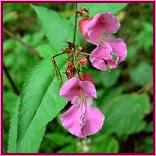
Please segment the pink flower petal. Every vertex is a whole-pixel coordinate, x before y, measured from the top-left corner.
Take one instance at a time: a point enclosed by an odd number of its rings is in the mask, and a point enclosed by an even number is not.
[[[111,61],[107,61],[107,66],[108,64],[109,69],[114,69],[118,66],[118,62],[117,61],[109,60]]]
[[[80,104],[75,104],[71,106],[65,113],[61,115],[61,120],[63,124],[64,127],[72,134],[77,136],[78,137],[83,137],[82,134],[81,130],[81,126],[80,123],[82,123],[81,118],[82,111],[81,106]]]
[[[84,119],[84,123],[83,127],[81,131],[82,131],[82,136],[86,137],[87,136],[92,135],[99,131],[102,127],[104,122],[105,117],[104,116],[98,108],[94,107],[90,107],[92,106],[88,107],[87,106],[85,115]]]
[[[116,33],[120,27],[120,24],[116,17],[111,13],[107,12],[108,13],[100,13],[95,15],[92,19],[86,20],[80,20],[79,25],[80,30],[83,36],[87,41],[92,43],[96,45],[98,45],[101,40],[104,40],[113,33]]]
[[[70,102],[73,104],[81,104],[82,103],[82,99],[78,96],[77,96]],[[93,98],[91,97],[86,97],[85,101],[85,105],[89,106],[93,104],[92,103]]]
[[[110,43],[108,44],[110,44],[112,48],[112,52],[115,54],[116,54],[117,57],[119,57],[119,63],[125,60],[125,59],[127,55],[127,48],[125,42],[121,39],[110,39],[112,40],[108,40],[106,41]]]
[[[105,64],[104,60],[100,59],[96,59],[93,57],[91,58],[90,59],[90,60],[93,66],[98,69],[101,70],[103,70],[107,68],[106,64]]]
[[[94,67],[101,70],[105,70],[107,67],[105,63],[106,60],[111,60],[112,58],[111,53],[112,49],[109,43],[105,42],[103,43],[102,44],[97,46],[91,53],[89,58],[91,62]]]
[[[70,79],[65,82],[62,86],[60,90],[60,95],[65,97],[67,101],[71,101],[74,97],[78,95],[80,90],[79,81],[80,80],[76,77],[74,77]]]
[[[116,33],[120,27],[120,24],[116,17],[110,12],[105,12],[107,13],[100,13],[95,15],[88,25],[89,25],[88,28],[91,29],[99,27],[98,28],[101,30],[98,30],[107,34],[109,34]]]
[[[90,97],[92,97],[96,98],[96,90],[94,85],[92,85],[94,84],[89,81],[80,81],[80,85],[85,93]]]
[[[82,35],[87,41],[88,39],[88,33],[87,35],[88,29],[88,23],[91,21],[88,19],[89,20],[83,19],[79,21],[79,28]]]
[[[101,129],[104,121],[104,116],[100,111],[100,110],[94,107],[89,106],[85,105],[86,106],[82,107],[83,105],[78,104],[74,104],[61,116],[61,120],[63,124],[64,127],[72,134],[78,136],[76,137],[84,138],[97,132]]]

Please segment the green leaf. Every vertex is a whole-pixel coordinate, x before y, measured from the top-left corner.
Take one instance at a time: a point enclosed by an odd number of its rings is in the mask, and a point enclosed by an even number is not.
[[[5,15],[3,21],[4,23],[12,21],[14,18],[15,20],[17,16],[18,16],[16,11],[11,11],[13,12],[5,13]]]
[[[138,52],[139,52],[137,48],[135,47],[137,46],[132,45],[128,47],[127,58],[129,61],[134,60],[134,57],[135,59]]]
[[[23,93],[21,97],[21,107],[19,117],[18,137],[18,141],[17,152],[37,152],[38,150],[44,134],[45,133],[46,125],[63,109],[66,104],[64,98],[62,98],[59,94],[59,90],[60,88],[56,77],[55,76],[55,71],[53,67],[50,59],[45,59],[47,60],[44,60],[33,69],[30,75],[30,77],[27,81],[23,90]],[[63,66],[64,62],[61,57],[61,59],[58,63],[58,66],[61,67]]]
[[[102,110],[104,106],[108,104],[111,100],[121,94],[122,94],[123,90],[123,88],[121,85],[120,87],[110,88],[103,89],[103,88],[97,91],[97,97],[98,97],[95,101],[95,103],[97,104],[98,108],[99,106]]]
[[[80,7],[84,7],[89,10],[89,14],[92,16],[93,16],[98,13],[105,12],[113,12],[111,13],[115,14],[117,13],[127,5],[126,3],[79,3],[78,5],[79,9]]]
[[[98,137],[94,139],[92,143],[90,148],[90,152],[98,152],[96,153],[100,152],[103,153],[101,152],[105,153],[109,152],[114,153],[118,152],[119,148],[119,144],[118,144],[117,140],[112,137],[100,135]]]
[[[134,40],[136,42],[137,42],[139,47],[144,49],[147,55],[147,56],[151,56],[152,50],[153,36],[152,38],[153,34],[152,36],[153,32],[153,28],[152,23],[144,22],[142,26],[142,28],[140,32],[139,34],[138,32],[138,34]]]
[[[9,134],[8,147],[8,153],[16,153],[17,143],[17,134],[18,122],[19,108],[20,101],[19,98],[15,106],[14,107],[13,113],[12,114],[10,124]]]
[[[148,64],[145,62],[141,62],[141,63],[136,66],[138,67],[133,68],[130,72],[130,77],[134,83],[135,83],[140,86],[142,86],[146,85],[146,84],[151,82],[152,80],[152,67]]]
[[[71,144],[69,145],[68,145],[63,148],[58,152],[60,153],[75,153],[77,150],[77,148],[75,144]]]
[[[42,143],[40,147],[40,151],[44,151],[46,153],[51,153],[56,152],[56,150],[60,149],[70,144],[71,144],[75,143],[75,139],[76,138],[72,137],[73,136],[69,134],[68,136],[66,132],[65,134],[65,131],[60,131],[57,126],[61,127],[59,126],[61,125],[55,125],[55,129],[55,130],[50,131],[50,133],[45,134],[44,138],[43,139]],[[53,126],[54,126],[54,125],[50,125]]]
[[[43,7],[32,5],[31,5],[34,10],[35,10],[40,21],[42,25],[42,27],[44,31],[46,36],[49,40],[51,45],[57,52],[58,53],[67,46],[66,41],[68,41],[72,42],[73,40],[73,30],[74,30],[72,25],[67,19],[63,18],[56,12]]]
[[[12,39],[9,39],[5,40],[5,41],[3,45],[3,49],[4,53],[5,53],[12,50],[13,46],[14,48],[16,44],[14,40]]]
[[[11,115],[14,110],[15,104],[16,106],[18,96],[13,92],[12,91],[8,91],[4,93],[4,111],[9,113]],[[11,104],[10,102],[11,100]]]
[[[39,53],[42,58],[51,58],[52,56],[52,54],[55,50],[48,44],[40,44],[42,45],[38,45],[36,48],[36,49]]]
[[[96,84],[101,84],[105,87],[110,87],[114,85],[117,81],[120,75],[120,69],[113,69],[115,70],[108,71],[104,71],[100,72],[96,71],[92,71]],[[98,74],[98,78],[97,76]]]
[[[114,85],[117,81],[120,75],[120,69],[114,69],[116,70],[109,71],[105,71],[101,73],[101,79],[103,76],[103,81],[102,82],[105,87],[110,87]]]
[[[123,135],[128,135],[133,133],[138,132],[144,129],[146,125],[145,121],[143,120],[146,114],[150,113],[151,109],[151,105],[147,96],[148,95],[127,94],[129,95],[121,95],[113,99],[106,105],[105,104],[104,110],[105,118],[104,133],[109,133],[107,134],[115,133],[120,136]]]
[[[51,145],[56,147],[61,146],[63,146],[70,143],[73,143],[74,139],[73,140],[72,136],[68,135],[65,135],[61,133],[55,132],[54,133],[48,134],[44,137],[48,140],[50,141],[48,142],[52,144]]]

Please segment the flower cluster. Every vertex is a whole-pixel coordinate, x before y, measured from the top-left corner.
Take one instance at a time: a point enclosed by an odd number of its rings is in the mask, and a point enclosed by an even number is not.
[[[127,50],[126,45],[122,39],[113,39],[111,38],[111,34],[115,33],[119,30],[120,26],[120,24],[116,17],[114,16],[110,13],[102,13],[96,15],[92,18],[88,19],[84,19],[80,20],[79,25],[80,30],[84,38],[85,39],[89,42],[97,46],[91,53],[90,57],[89,58],[93,66],[98,69],[102,70],[106,70],[107,68],[112,69],[117,67],[119,63],[125,60],[127,54]]]
[[[92,78],[90,74],[83,74],[82,75],[70,77],[62,86],[60,90],[60,95],[65,97],[66,101],[71,101],[72,106],[63,114],[61,116],[61,120],[65,128],[72,134],[76,136],[81,138],[85,138],[90,135],[94,134],[102,128],[105,118],[98,108],[92,106],[92,102],[95,97],[96,99],[96,91],[94,83]],[[125,60],[127,54],[127,50],[126,45],[122,39],[111,39],[111,35],[117,32],[120,28],[120,24],[116,17],[109,13],[100,13],[91,18],[89,16],[86,11],[84,17],[82,12],[80,12],[82,17],[84,18],[79,21],[79,28],[81,33],[85,40],[97,46],[89,55],[89,59],[94,67],[101,70],[112,69],[117,68],[118,64]],[[86,64],[87,58],[83,57],[78,60],[82,65]]]

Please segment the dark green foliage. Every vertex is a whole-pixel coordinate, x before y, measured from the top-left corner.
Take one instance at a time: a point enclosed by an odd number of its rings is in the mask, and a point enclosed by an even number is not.
[[[137,84],[138,85],[143,86],[149,83],[151,83],[152,79],[152,69],[150,65],[144,62],[142,62],[137,65],[139,66],[135,66],[137,67],[131,69],[130,72],[130,76],[133,82]]]
[[[150,113],[151,109],[151,104],[150,104],[147,96],[145,95],[130,94],[124,95],[124,94],[117,97],[112,100],[104,107],[103,106],[103,111],[106,116],[104,131],[106,133],[110,134],[115,133],[120,136],[123,135],[127,135],[132,134],[138,132],[142,130],[146,127],[146,123],[143,120],[144,116]]]

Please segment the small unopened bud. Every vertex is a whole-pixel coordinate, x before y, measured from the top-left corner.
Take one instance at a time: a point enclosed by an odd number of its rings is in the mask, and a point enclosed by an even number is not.
[[[81,54],[80,53],[85,51],[85,48],[83,47],[78,47],[78,50],[76,52],[77,54]]]
[[[79,57],[78,60],[79,64],[83,66],[86,66],[88,63],[88,61],[86,57]]]
[[[69,50],[70,49],[71,50],[75,49],[75,45],[73,43],[69,42],[67,42]]]
[[[69,53],[74,52],[75,48],[75,45],[72,43],[67,41],[65,42],[69,45],[68,46],[65,50],[62,51],[65,53],[71,54]]]
[[[83,18],[87,18],[85,19],[89,18],[89,13],[87,9],[85,8],[80,8],[76,10],[76,13],[83,17]]]
[[[73,62],[68,62],[68,65],[66,71],[66,75],[68,79],[72,78],[75,74],[76,70],[75,66]]]

